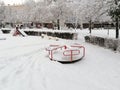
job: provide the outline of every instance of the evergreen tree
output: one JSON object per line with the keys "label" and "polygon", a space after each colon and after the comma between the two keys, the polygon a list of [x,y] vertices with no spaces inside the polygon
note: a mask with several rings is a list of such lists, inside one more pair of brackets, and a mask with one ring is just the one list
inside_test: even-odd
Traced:
{"label": "evergreen tree", "polygon": [[116,28],[116,38],[119,38],[119,26],[120,12],[120,0],[112,0],[110,3],[109,14],[115,22]]}

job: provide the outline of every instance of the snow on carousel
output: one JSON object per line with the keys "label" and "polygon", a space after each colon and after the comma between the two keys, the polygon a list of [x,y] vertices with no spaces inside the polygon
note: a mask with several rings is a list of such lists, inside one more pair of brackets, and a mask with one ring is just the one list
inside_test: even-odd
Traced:
{"label": "snow on carousel", "polygon": [[48,45],[50,46],[46,48],[46,51],[48,51],[48,58],[49,56],[50,60],[55,61],[57,61],[61,63],[73,63],[79,61],[83,59],[85,55],[85,47],[80,45],[81,44],[74,44],[72,45]]}

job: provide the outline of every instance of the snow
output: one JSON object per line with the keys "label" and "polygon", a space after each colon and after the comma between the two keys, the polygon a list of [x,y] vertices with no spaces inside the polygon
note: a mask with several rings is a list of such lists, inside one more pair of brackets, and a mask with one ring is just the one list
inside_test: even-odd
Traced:
{"label": "snow", "polygon": [[72,31],[68,30],[57,30],[42,28],[44,29],[23,29],[20,31],[31,31],[44,32],[52,32],[53,33],[57,32],[60,33],[58,32],[63,33],[75,33],[75,31],[70,30]]}
{"label": "snow", "polygon": [[[83,36],[88,35],[88,31],[86,30],[82,30],[78,31],[75,31],[79,33],[79,39],[77,40],[65,40],[59,39],[59,41],[51,40],[46,39],[46,38],[42,39],[41,37],[32,36],[22,37],[18,37],[20,36],[15,37],[8,35],[4,34],[0,34],[1,38],[6,38],[6,40],[0,40],[0,90],[120,90],[120,59],[120,54],[118,53],[105,48],[86,43]],[[75,43],[79,43],[84,46],[85,46],[86,50],[86,54],[84,59],[76,63],[72,64],[62,64],[58,62],[52,61],[49,60],[47,53],[45,50],[46,46],[47,47],[51,44],[72,44]],[[102,36],[101,35],[106,37],[106,33],[97,33],[97,31],[93,31],[93,34]]]}
{"label": "snow", "polygon": [[[80,35],[78,36],[83,35],[81,36],[90,35],[97,36],[107,38],[115,38],[116,33],[115,29],[93,29],[91,34],[89,34],[89,30],[87,29],[83,29],[81,33],[80,30],[76,30]],[[120,33],[120,30],[119,31]]]}

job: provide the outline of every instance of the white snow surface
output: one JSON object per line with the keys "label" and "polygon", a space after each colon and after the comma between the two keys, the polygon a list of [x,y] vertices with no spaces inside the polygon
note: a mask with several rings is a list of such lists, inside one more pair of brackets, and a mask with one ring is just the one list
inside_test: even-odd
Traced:
{"label": "white snow surface", "polygon": [[[85,43],[84,38],[83,36],[89,34],[85,32],[87,31],[79,31],[79,36],[78,40],[64,40],[60,39],[59,41],[44,39],[40,37],[29,36],[25,37],[13,37],[9,35],[0,34],[1,36],[0,38],[6,38],[6,40],[0,40],[0,90],[120,90],[120,53],[109,50],[102,47],[96,46],[91,44]],[[58,62],[52,61],[50,61],[45,50],[45,48],[49,46],[51,44],[60,44],[58,45],[65,44],[72,44],[75,43],[79,43],[84,46],[85,46],[86,50],[86,54],[84,59],[80,61],[73,64],[62,64]]]}

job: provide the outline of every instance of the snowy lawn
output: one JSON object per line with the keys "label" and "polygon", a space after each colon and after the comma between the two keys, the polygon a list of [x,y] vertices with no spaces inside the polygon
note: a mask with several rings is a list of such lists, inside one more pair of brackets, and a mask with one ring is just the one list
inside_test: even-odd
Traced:
{"label": "snowy lawn", "polygon": [[[120,53],[116,53],[110,50],[97,46],[90,44],[84,42],[84,38],[83,36],[88,34],[87,31],[79,31],[79,39],[77,40],[62,40],[56,41],[54,40],[42,39],[39,37],[14,37],[7,35],[0,36],[6,38],[6,40],[0,40],[0,90],[120,90]],[[80,44],[85,46],[86,50],[86,55],[84,59],[76,63],[72,64],[62,64],[58,62],[50,61],[45,50],[46,47],[50,44],[71,44],[73,43],[80,43]]]}
{"label": "snowy lawn", "polygon": [[[115,38],[116,32],[115,29],[92,29],[92,32],[91,35],[93,35],[93,36],[105,37],[105,38]],[[89,33],[89,30],[87,29],[80,30],[78,29],[76,31],[77,32],[85,36],[85,35],[90,35]],[[119,32],[120,32],[120,29]],[[75,31],[75,30],[74,31]]]}

